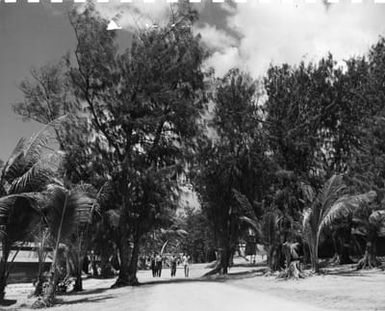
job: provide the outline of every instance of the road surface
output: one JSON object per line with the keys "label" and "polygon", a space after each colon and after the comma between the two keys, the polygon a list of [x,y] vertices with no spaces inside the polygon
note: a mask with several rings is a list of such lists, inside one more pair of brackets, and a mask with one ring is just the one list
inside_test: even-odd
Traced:
{"label": "road surface", "polygon": [[[178,270],[177,279],[171,280],[169,276],[169,269],[165,270],[161,278],[153,279],[149,271],[141,271],[138,275],[142,286],[110,289],[115,279],[104,280],[96,279],[87,279],[84,283],[84,292],[62,296],[58,296],[58,305],[48,310],[53,311],[75,310],[86,311],[119,311],[123,310],[144,311],[239,311],[244,310],[283,311],[320,311],[325,310],[295,301],[291,301],[251,289],[240,287],[230,281],[218,281],[200,280],[194,277],[202,272],[197,266],[192,272],[192,277],[188,279],[183,278],[183,271]],[[22,307],[31,305],[31,300],[21,303],[20,298],[14,294],[14,298],[10,292],[8,298],[18,299],[18,304],[4,309],[5,310],[27,310]],[[25,298],[27,290],[25,289],[23,294]]]}

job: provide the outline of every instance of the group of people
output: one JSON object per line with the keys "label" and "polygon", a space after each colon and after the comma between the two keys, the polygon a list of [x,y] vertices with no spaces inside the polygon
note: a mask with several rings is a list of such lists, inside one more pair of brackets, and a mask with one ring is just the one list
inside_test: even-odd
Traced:
{"label": "group of people", "polygon": [[151,268],[153,277],[161,277],[163,263],[163,259],[161,255],[155,252],[151,258]]}
{"label": "group of people", "polygon": [[[189,277],[190,263],[190,256],[184,253],[182,256],[177,256],[173,254],[168,258],[168,262],[170,267],[171,274],[171,278],[176,276],[177,266],[181,262],[184,268],[184,273],[185,277]],[[165,261],[165,257],[164,259],[161,254],[158,253],[154,253],[151,257],[151,262],[150,264],[152,272],[153,277],[161,277],[162,270],[163,266],[163,261]]]}

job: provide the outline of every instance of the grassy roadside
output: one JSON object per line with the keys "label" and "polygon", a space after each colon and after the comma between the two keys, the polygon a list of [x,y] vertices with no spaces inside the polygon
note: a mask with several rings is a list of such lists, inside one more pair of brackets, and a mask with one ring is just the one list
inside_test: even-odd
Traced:
{"label": "grassy roadside", "polygon": [[385,272],[380,269],[356,271],[354,265],[348,265],[325,269],[323,274],[317,275],[313,275],[305,279],[295,280],[288,280],[278,279],[274,276],[263,276],[263,273],[257,271],[246,274],[242,277],[236,274],[228,277],[226,281],[230,285],[245,289],[262,292],[289,300],[294,301],[299,301],[311,305],[334,310],[385,310]]}

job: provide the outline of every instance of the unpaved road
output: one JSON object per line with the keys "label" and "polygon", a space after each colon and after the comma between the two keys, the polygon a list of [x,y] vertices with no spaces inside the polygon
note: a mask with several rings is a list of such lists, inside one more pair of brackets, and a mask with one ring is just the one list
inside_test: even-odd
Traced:
{"label": "unpaved road", "polygon": [[295,302],[289,301],[264,293],[236,287],[230,284],[213,282],[185,282],[181,283],[154,284],[131,288],[109,289],[101,292],[90,290],[88,294],[85,292],[80,294],[58,297],[63,299],[62,304],[48,310],[54,311],[65,310],[96,311],[109,310],[116,311],[126,310],[143,311],[234,311],[250,310],[273,311],[317,311],[326,310]]}
{"label": "unpaved road", "polygon": [[306,310],[310,311],[323,310],[314,307],[284,300],[264,293],[239,288],[225,283],[205,282],[195,282],[191,283],[171,284],[165,284],[161,286],[153,286],[148,289],[148,299],[149,303],[144,310],[158,311],[173,310],[198,311],[216,311],[255,310],[276,311],[280,310],[291,311]]}
{"label": "unpaved road", "polygon": [[[251,310],[272,311],[318,311],[325,310],[301,302],[293,301],[271,295],[263,292],[237,286],[231,282],[202,280],[195,278],[202,275],[203,268],[197,266],[192,269],[191,278],[187,279],[183,278],[183,271],[178,270],[176,279],[170,280],[169,271],[165,270],[161,278],[152,278],[149,271],[141,271],[138,276],[143,285],[136,287],[127,287],[110,290],[110,286],[114,283],[114,279],[103,280],[97,279],[88,279],[84,281],[84,291],[80,293],[58,296],[58,304],[48,310],[53,311],[75,310],[86,311],[122,310],[145,311],[231,311]],[[27,295],[32,289],[31,285],[14,284],[9,286],[7,293],[7,299],[17,299],[18,303],[0,310],[29,310],[25,308],[33,303],[34,299],[26,299]]]}

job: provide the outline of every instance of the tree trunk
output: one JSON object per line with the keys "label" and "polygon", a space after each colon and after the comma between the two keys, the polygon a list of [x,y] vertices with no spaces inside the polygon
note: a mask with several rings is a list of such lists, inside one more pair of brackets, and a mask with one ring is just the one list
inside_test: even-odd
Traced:
{"label": "tree trunk", "polygon": [[320,272],[319,271],[319,266],[318,249],[318,240],[316,237],[312,242],[310,246],[311,258],[312,270],[316,273]]}
{"label": "tree trunk", "polygon": [[55,298],[57,286],[59,282],[60,274],[59,268],[56,263],[52,263],[53,267],[51,269],[51,276],[50,276],[47,288],[44,290],[43,297],[35,301],[32,306],[33,309],[37,309],[42,308],[49,307],[53,306]]}
{"label": "tree trunk", "polygon": [[224,275],[228,274],[228,269],[231,256],[231,248],[229,247],[225,247],[219,250],[219,259],[218,257],[216,266],[211,270],[202,276],[209,276],[217,274],[221,274]]}
{"label": "tree trunk", "polygon": [[42,295],[44,280],[43,276],[44,262],[40,255],[39,258],[39,263],[38,270],[37,279],[33,296],[38,296]]}
{"label": "tree trunk", "polygon": [[220,269],[220,274],[226,275],[228,272],[229,264],[231,256],[231,252],[230,247],[226,246],[221,250]]}
{"label": "tree trunk", "polygon": [[120,266],[119,275],[117,281],[111,287],[119,287],[126,286],[130,285],[129,273],[130,259],[131,255],[131,251],[129,243],[129,234],[128,229],[125,224],[120,224],[120,237],[118,245],[120,261]]}
{"label": "tree trunk", "polygon": [[285,268],[287,268],[288,269],[290,265],[292,257],[291,254],[291,247],[290,243],[286,242],[282,244],[282,250],[285,257]]}
{"label": "tree trunk", "polygon": [[38,296],[42,295],[43,286],[44,280],[43,273],[44,271],[45,255],[41,253],[44,251],[44,243],[42,247],[42,252],[38,251],[38,268],[37,279],[35,287],[34,296]]}
{"label": "tree trunk", "polygon": [[75,284],[74,287],[73,291],[78,292],[83,291],[82,280],[81,273],[77,273],[76,276]]}
{"label": "tree trunk", "polygon": [[269,268],[273,271],[277,271],[284,267],[284,258],[282,250],[282,244],[277,244],[269,247],[267,258]]}
{"label": "tree trunk", "polygon": [[2,244],[2,256],[0,260],[0,305],[4,300],[5,294],[5,290],[7,283],[8,271],[7,267],[7,263],[10,251],[10,245],[6,239],[3,239]]}
{"label": "tree trunk", "polygon": [[42,299],[39,298],[32,306],[33,309],[48,307],[52,306],[54,303],[57,286],[59,282],[60,275],[59,252],[59,247],[62,229],[63,220],[67,205],[68,199],[70,192],[66,193],[66,194],[62,212],[60,224],[58,230],[58,232],[55,249],[54,248],[53,258],[50,271],[50,276],[47,289],[45,291]]}
{"label": "tree trunk", "polygon": [[1,258],[0,265],[0,305],[3,300],[4,302],[5,292],[6,283],[7,265],[7,260],[3,258]]}
{"label": "tree trunk", "polygon": [[304,278],[307,276],[306,275],[302,270],[300,263],[297,259],[296,261],[290,261],[290,262],[286,269],[280,273],[277,277],[279,278],[290,279],[295,279]]}
{"label": "tree trunk", "polygon": [[132,252],[130,264],[128,270],[128,281],[131,286],[139,285],[139,282],[137,278],[137,270],[139,254],[140,246],[140,238],[137,237],[134,242],[134,244]]}
{"label": "tree trunk", "polygon": [[82,258],[78,258],[78,259],[75,266],[75,276],[76,278],[73,291],[78,292],[83,291],[82,280],[82,270],[83,262]]}
{"label": "tree trunk", "polygon": [[42,274],[39,273],[36,283],[35,288],[33,295],[36,296],[38,296],[42,295],[43,291],[43,287],[44,281]]}
{"label": "tree trunk", "polygon": [[366,246],[366,250],[363,258],[358,262],[357,269],[369,269],[377,267],[381,264],[379,260],[377,260],[376,253],[376,239],[371,240],[373,241],[367,241]]}

